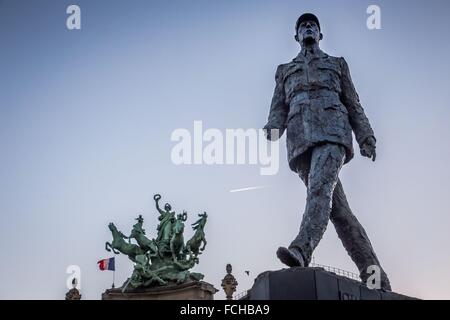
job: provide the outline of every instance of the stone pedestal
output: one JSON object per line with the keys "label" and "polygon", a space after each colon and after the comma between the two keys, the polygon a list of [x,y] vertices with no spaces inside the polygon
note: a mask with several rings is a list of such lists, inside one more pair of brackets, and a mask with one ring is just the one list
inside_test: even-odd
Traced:
{"label": "stone pedestal", "polygon": [[297,267],[275,271],[268,271],[261,274],[256,278],[253,286],[249,292],[248,299],[251,300],[405,300],[416,299],[395,293],[381,290],[372,290],[368,288],[363,283],[326,271],[322,268],[305,268]]}
{"label": "stone pedestal", "polygon": [[107,289],[102,295],[102,300],[214,300],[214,295],[218,290],[214,288],[214,286],[208,283],[201,281],[195,281],[177,285],[168,285],[168,286],[143,289],[128,290],[123,294],[121,288]]}

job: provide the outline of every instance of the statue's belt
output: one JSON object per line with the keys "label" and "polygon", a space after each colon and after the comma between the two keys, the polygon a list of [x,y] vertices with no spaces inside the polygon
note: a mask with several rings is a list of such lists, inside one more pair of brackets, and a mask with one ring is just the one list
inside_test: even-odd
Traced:
{"label": "statue's belt", "polygon": [[316,90],[311,90],[299,92],[294,95],[290,102],[290,105],[305,104],[311,103],[310,102],[310,100],[321,99],[326,99],[330,101],[340,102],[339,95],[336,91],[335,91],[327,89],[318,89]]}

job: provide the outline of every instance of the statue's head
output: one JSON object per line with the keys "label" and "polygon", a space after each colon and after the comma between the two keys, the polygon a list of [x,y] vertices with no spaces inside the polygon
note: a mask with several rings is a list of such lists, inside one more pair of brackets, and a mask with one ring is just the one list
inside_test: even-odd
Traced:
{"label": "statue's head", "polygon": [[298,42],[302,45],[306,44],[306,45],[314,43],[319,43],[320,40],[322,40],[323,36],[321,32],[320,23],[317,17],[313,14],[309,13],[305,13],[298,18],[295,28],[296,32],[295,38],[297,42]]}
{"label": "statue's head", "polygon": [[164,207],[166,211],[171,211],[172,209],[171,205],[168,203],[166,203]]}

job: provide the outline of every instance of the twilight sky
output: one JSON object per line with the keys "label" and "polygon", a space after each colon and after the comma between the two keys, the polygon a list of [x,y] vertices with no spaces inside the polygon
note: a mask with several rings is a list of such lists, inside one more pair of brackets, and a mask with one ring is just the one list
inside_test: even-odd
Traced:
{"label": "twilight sky", "polygon": [[[261,176],[257,165],[174,165],[169,157],[174,144],[169,138],[175,129],[185,128],[192,132],[195,119],[203,121],[204,128],[261,128],[265,124],[273,91],[275,70],[278,64],[288,62],[298,53],[299,47],[293,38],[295,21],[301,13],[311,11],[319,16],[324,36],[321,46],[328,54],[346,57],[355,84],[378,141],[376,163],[358,155],[340,173],[351,207],[365,228],[395,291],[425,299],[450,299],[450,217],[449,213],[450,179],[450,83],[449,2],[444,0],[424,1],[349,1],[264,0],[174,1],[0,0],[0,277],[1,299],[63,299],[66,291],[67,266],[78,265],[81,269],[81,289],[84,299],[96,299],[111,284],[112,273],[98,271],[96,262],[111,255],[104,250],[104,243],[112,239],[106,224],[113,221],[125,234],[129,232],[138,213],[144,216],[147,233],[154,238],[157,218],[152,195],[161,192],[164,202],[170,202],[177,213],[187,209],[190,224],[205,210],[210,215],[206,229],[208,245],[195,270],[206,275],[205,280],[219,288],[227,263],[231,263],[239,284],[238,292],[249,289],[259,272],[283,268],[274,255],[278,245],[288,245],[297,232],[305,204],[305,188],[300,180],[287,166],[284,137],[281,145],[279,174],[272,176]],[[314,256],[316,262],[356,272],[356,268],[346,253],[331,223]],[[82,12],[82,30],[70,31],[66,28],[66,7],[78,3]],[[380,5],[382,30],[368,30],[366,8],[371,4]],[[120,285],[132,271],[132,264],[121,254],[117,259],[116,284]],[[268,188],[230,193],[229,190],[262,185]],[[192,230],[187,224],[186,237],[190,237]]]}

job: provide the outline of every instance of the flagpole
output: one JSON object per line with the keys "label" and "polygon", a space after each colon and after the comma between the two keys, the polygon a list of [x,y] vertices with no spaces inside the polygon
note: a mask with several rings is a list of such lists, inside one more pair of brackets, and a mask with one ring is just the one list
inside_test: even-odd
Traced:
{"label": "flagpole", "polygon": [[115,268],[113,271],[113,280],[112,287],[114,290],[115,287],[115,283],[114,285],[115,281]]}

